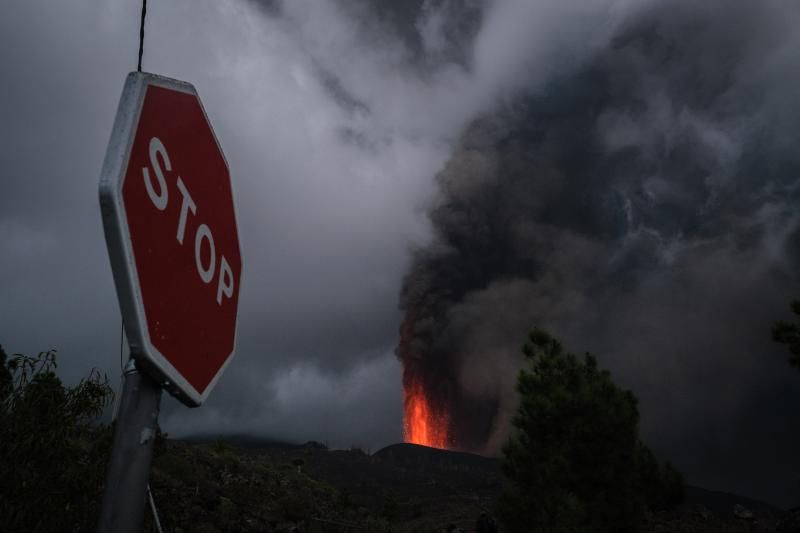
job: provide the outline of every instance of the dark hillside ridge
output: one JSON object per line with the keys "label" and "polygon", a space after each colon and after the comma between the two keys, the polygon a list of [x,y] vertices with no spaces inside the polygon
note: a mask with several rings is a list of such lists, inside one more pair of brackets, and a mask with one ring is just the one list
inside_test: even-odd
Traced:
{"label": "dark hillside ridge", "polygon": [[[328,531],[357,530],[406,532],[439,531],[452,524],[473,532],[476,521],[482,512],[492,513],[502,482],[499,460],[487,457],[408,444],[392,444],[370,455],[359,449],[331,450],[319,443],[294,444],[248,435],[204,435],[185,440],[165,440],[158,447],[151,477],[151,485],[159,506],[162,522],[171,531],[264,531]],[[769,504],[723,492],[688,487],[686,503],[675,510],[647,515],[640,532],[674,533],[717,531],[741,532],[795,531],[793,523],[800,524],[800,513],[782,512]],[[790,527],[777,528],[782,521]],[[151,523],[145,531],[152,531]]]}
{"label": "dark hillside ridge", "polygon": [[[399,467],[408,467],[414,465],[424,465],[429,468],[437,466],[455,468],[461,467],[484,471],[488,474],[500,475],[500,467],[498,459],[483,456],[469,453],[444,450],[412,444],[402,443],[388,446],[376,452],[373,456]],[[709,510],[719,513],[732,513],[733,505],[740,505],[753,511],[769,513],[780,512],[780,508],[769,503],[730,493],[686,485],[685,505],[701,505]]]}
{"label": "dark hillside ridge", "polygon": [[305,445],[298,443],[292,443],[280,439],[250,434],[230,434],[200,433],[174,439],[180,441],[195,444],[212,444],[218,442],[224,442],[235,447],[247,449],[270,448],[300,448]]}
{"label": "dark hillside ridge", "polygon": [[376,452],[374,456],[398,466],[406,466],[421,463],[447,465],[461,465],[493,472],[498,471],[499,465],[496,459],[466,452],[444,450],[420,445],[405,443],[401,443],[388,446]]}
{"label": "dark hillside ridge", "polygon": [[768,513],[781,512],[780,508],[765,502],[733,494],[720,491],[715,491],[689,485],[686,488],[686,503],[691,504],[698,504],[703,506],[712,511],[719,513],[732,513],[733,507],[738,504],[754,512]]}
{"label": "dark hillside ridge", "polygon": [[[245,450],[270,450],[287,458],[296,456],[304,458],[304,468],[324,472],[326,476],[346,485],[355,477],[359,478],[358,486],[370,482],[391,483],[419,475],[446,475],[455,471],[467,473],[476,479],[484,475],[489,486],[496,487],[501,475],[498,459],[466,452],[445,450],[407,443],[398,443],[387,446],[370,455],[360,450],[330,450],[322,443],[311,441],[303,444],[287,442],[271,438],[245,434],[221,435],[192,435],[178,440],[197,444],[211,444],[221,441]],[[781,508],[770,503],[726,492],[687,485],[685,504],[702,506],[717,513],[731,513],[734,505],[741,505],[753,511],[769,513],[780,512]],[[351,468],[362,468],[361,462],[371,465],[357,475]]]}

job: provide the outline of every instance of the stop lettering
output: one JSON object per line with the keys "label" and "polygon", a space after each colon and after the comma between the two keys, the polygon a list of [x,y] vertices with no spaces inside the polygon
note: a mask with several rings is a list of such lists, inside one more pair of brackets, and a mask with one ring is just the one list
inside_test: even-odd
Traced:
{"label": "stop lettering", "polygon": [[[151,171],[147,166],[142,169],[145,188],[153,204],[158,210],[163,211],[167,208],[169,200],[169,191],[161,163],[163,163],[167,171],[172,171],[169,156],[163,144],[157,137],[152,137],[149,144],[149,153],[150,161],[157,184],[157,190],[153,183]],[[216,251],[212,232],[208,225],[202,223],[196,227],[194,242],[195,262],[198,274],[204,283],[210,283],[214,277],[216,266]],[[197,214],[197,206],[179,175],[174,183],[182,198],[179,218],[177,222],[177,228],[176,239],[179,245],[183,245],[189,213],[193,215]],[[220,255],[219,278],[216,300],[221,305],[223,295],[229,299],[233,294],[234,280],[230,266],[224,255]],[[205,244],[208,259],[204,261],[200,256]]]}

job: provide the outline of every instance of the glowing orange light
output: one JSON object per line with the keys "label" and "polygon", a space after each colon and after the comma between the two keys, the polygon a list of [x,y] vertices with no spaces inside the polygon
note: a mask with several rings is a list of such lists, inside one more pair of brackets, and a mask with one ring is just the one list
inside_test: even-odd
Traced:
{"label": "glowing orange light", "polygon": [[405,410],[404,422],[405,438],[406,442],[439,448],[448,448],[448,418],[445,413],[438,412],[430,403],[420,382],[412,382],[406,383],[404,404]]}

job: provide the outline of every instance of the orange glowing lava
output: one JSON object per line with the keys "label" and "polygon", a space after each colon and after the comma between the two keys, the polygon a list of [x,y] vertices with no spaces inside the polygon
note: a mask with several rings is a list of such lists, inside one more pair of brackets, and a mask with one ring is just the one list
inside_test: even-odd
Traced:
{"label": "orange glowing lava", "polygon": [[448,416],[430,404],[423,387],[419,382],[406,383],[404,394],[405,395],[404,404],[405,410],[404,419],[405,442],[438,448],[448,448]]}

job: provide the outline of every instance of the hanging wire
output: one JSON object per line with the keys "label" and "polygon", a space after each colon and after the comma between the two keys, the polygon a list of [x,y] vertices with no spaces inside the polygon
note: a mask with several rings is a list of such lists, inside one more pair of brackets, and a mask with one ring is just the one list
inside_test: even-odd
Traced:
{"label": "hanging wire", "polygon": [[155,502],[151,488],[148,482],[147,489],[147,493],[151,511],[153,516],[154,522],[155,527],[158,533],[163,533],[163,532]]}
{"label": "hanging wire", "polygon": [[137,71],[140,72],[142,71],[142,58],[143,54],[144,32],[146,13],[147,0],[142,0],[142,6],[140,28],[139,41],[138,60]]}
{"label": "hanging wire", "polygon": [[[144,33],[147,4],[147,0],[142,0],[142,7],[140,25],[137,72],[142,72],[142,64],[144,37]],[[163,532],[152,491],[148,482],[147,487],[147,493],[151,511],[153,516],[156,529],[159,533]],[[121,378],[124,383],[123,345],[124,319],[121,326],[120,341],[120,352]],[[114,415],[116,419],[116,408]]]}
{"label": "hanging wire", "polygon": [[125,377],[124,372],[125,372],[124,351],[124,319],[121,319],[120,340],[119,356],[120,366],[120,380],[117,392],[114,396],[112,411],[112,424],[116,419],[121,401],[122,391],[124,384]]}
{"label": "hanging wire", "polygon": [[124,349],[124,319],[121,320],[120,337],[120,351],[119,355],[120,363],[120,368],[121,374],[124,369],[123,353]]}

